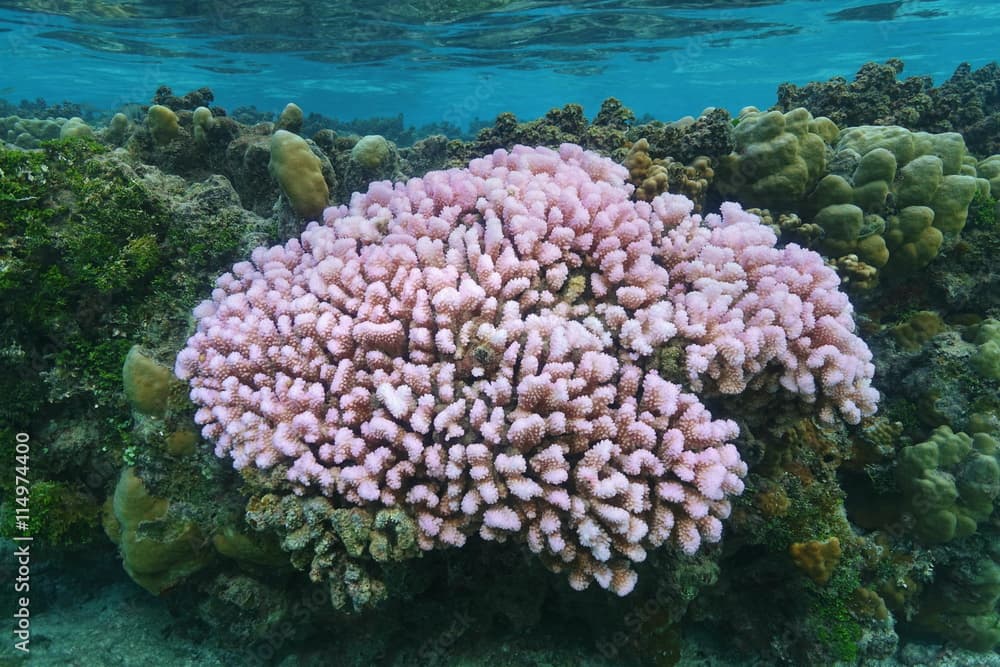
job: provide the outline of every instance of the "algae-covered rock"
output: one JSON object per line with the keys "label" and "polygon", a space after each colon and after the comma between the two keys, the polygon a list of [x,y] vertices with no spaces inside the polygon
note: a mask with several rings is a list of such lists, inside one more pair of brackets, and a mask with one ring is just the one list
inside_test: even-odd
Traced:
{"label": "algae-covered rock", "polygon": [[939,313],[931,311],[919,311],[914,313],[903,323],[892,329],[892,334],[901,347],[909,351],[919,350],[925,343],[938,334],[948,329]]}
{"label": "algae-covered rock", "polygon": [[[18,511],[13,498],[6,498],[0,506],[0,537],[8,538],[29,535],[36,541],[55,548],[74,547],[88,543],[100,534],[99,523],[101,508],[92,495],[80,489],[61,482],[38,479],[32,482],[30,490],[30,513],[26,516]],[[26,519],[27,529],[20,526]]]}
{"label": "algae-covered rock", "polygon": [[199,437],[195,431],[183,428],[172,432],[167,435],[164,440],[165,448],[166,452],[172,456],[180,457],[192,455],[196,450],[196,447]]}

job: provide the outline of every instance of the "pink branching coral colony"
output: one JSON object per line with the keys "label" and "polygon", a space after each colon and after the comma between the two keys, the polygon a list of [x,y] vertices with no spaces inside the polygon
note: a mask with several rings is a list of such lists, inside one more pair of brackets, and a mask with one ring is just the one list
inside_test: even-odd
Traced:
{"label": "pink branching coral colony", "polygon": [[567,143],[556,150],[520,146],[474,160],[464,169],[435,171],[403,183],[375,182],[346,206],[334,207],[286,245],[259,249],[220,278],[211,298],[195,310],[199,327],[175,362],[177,376],[190,381],[203,432],[237,468],[284,466],[298,493],[318,492],[361,507],[403,507],[415,520],[422,549],[462,545],[473,532],[486,540],[523,541],[551,570],[568,572],[570,585],[581,590],[593,580],[623,596],[631,591],[638,578],[630,565],[668,541],[693,554],[703,542],[717,542],[748,468],[731,442],[739,432],[732,420],[714,420],[696,396],[658,374],[654,352],[669,341],[682,341],[689,389],[706,394],[787,390],[816,405],[822,417],[856,423],[877,408],[870,351],[853,332],[852,307],[818,254],[791,244],[779,249],[772,231],[732,202],[703,220],[685,197],[665,193],[649,203],[632,201],[623,166]]}

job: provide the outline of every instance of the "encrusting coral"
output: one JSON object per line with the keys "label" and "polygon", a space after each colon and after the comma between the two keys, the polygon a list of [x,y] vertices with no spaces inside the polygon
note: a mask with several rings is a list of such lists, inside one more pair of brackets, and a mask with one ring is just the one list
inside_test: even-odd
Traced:
{"label": "encrusting coral", "polygon": [[789,548],[789,552],[796,566],[811,578],[816,584],[823,585],[829,581],[842,555],[842,551],[839,539],[835,536],[822,541],[816,540],[792,543]]}
{"label": "encrusting coral", "polygon": [[630,563],[644,560],[648,550],[670,541],[689,554],[720,538],[731,496],[741,493],[746,467],[731,442],[739,432],[734,422],[713,419],[697,397],[655,370],[655,349],[676,337],[686,341],[685,383],[701,394],[738,394],[749,388],[796,393],[828,420],[838,412],[852,424],[876,410],[870,351],[854,333],[850,304],[819,255],[792,244],[778,250],[774,233],[735,204],[723,204],[722,215],[692,216],[690,200],[673,194],[633,203],[623,166],[566,143],[559,150],[519,147],[402,183],[376,182],[346,206],[326,209],[324,219],[284,246],[261,248],[218,280],[212,299],[197,307],[198,329],[176,359],[176,374],[190,382],[203,432],[237,468],[283,469],[300,494],[314,490],[362,507],[404,507],[416,520],[421,549],[461,545],[475,532],[484,540],[522,540],[554,571],[567,571],[575,589],[594,581],[624,596],[637,581]]}

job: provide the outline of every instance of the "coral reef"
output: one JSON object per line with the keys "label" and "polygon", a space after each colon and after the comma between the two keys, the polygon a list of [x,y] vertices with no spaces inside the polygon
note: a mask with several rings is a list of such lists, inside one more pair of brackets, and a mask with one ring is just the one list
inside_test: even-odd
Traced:
{"label": "coral reef", "polygon": [[805,107],[815,114],[827,116],[839,126],[882,125],[900,125],[914,131],[941,132],[960,132],[973,152],[983,156],[1000,152],[997,130],[1000,125],[1000,96],[997,91],[997,82],[1000,78],[1000,66],[993,62],[975,71],[968,63],[960,64],[950,78],[936,88],[929,76],[908,77],[900,82],[897,78],[904,69],[904,62],[894,57],[883,64],[869,62],[862,66],[850,83],[840,76],[825,82],[814,82],[801,87],[786,83],[778,88],[776,109],[786,112],[798,107]]}
{"label": "coral reef", "polygon": [[[424,138],[398,115],[347,125],[289,103],[280,115],[244,110],[229,116],[204,88],[180,97],[162,88],[151,101],[101,117],[73,105],[3,105],[0,134],[10,145],[0,154],[1,442],[7,458],[19,430],[32,437],[31,533],[47,576],[32,581],[40,600],[63,595],[53,575],[69,566],[136,583],[123,620],[148,597],[176,635],[241,645],[253,659],[371,664],[428,664],[490,654],[511,664],[672,664],[704,632],[772,664],[881,664],[889,660],[974,663],[997,646],[1000,390],[1000,243],[998,239],[994,67],[962,68],[942,87],[907,78],[893,64],[867,67],[853,84],[805,86],[776,112],[710,110],[672,122],[641,119],[610,98],[591,121],[573,104],[531,121],[502,115],[471,142],[446,123]],[[307,147],[310,177],[271,175],[275,139]],[[1,481],[0,536],[19,535],[9,479]],[[328,192],[302,214],[288,193],[304,185]],[[874,417],[873,365],[878,368],[879,414]],[[192,373],[193,391],[171,373]]]}
{"label": "coral reef", "polygon": [[556,147],[564,143],[573,143],[620,157],[624,152],[627,131],[634,119],[634,114],[614,98],[608,98],[602,104],[593,123],[588,122],[579,104],[569,104],[560,109],[552,109],[543,117],[533,121],[521,122],[511,113],[498,114],[493,127],[483,128],[471,144],[459,146],[453,145],[450,151],[452,165],[464,164],[475,157],[490,153],[497,148],[509,149],[518,144]]}
{"label": "coral reef", "polygon": [[646,138],[650,145],[650,153],[656,157],[669,157],[681,163],[691,163],[701,156],[719,157],[728,154],[734,150],[734,137],[733,122],[729,112],[721,108],[710,108],[705,110],[696,118],[689,116],[670,123],[654,122],[631,126],[627,136],[631,139]]}

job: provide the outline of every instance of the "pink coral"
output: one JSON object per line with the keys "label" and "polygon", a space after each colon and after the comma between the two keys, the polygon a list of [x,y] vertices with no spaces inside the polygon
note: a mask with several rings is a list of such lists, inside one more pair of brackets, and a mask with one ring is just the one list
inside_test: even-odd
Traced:
{"label": "pink coral", "polygon": [[837,408],[851,422],[876,409],[869,351],[853,332],[850,304],[838,290],[836,276],[815,253],[793,246],[777,250],[773,233],[733,203],[703,222],[686,198],[664,194],[649,203],[632,201],[624,167],[568,143],[557,151],[520,146],[472,161],[467,169],[434,172],[404,183],[375,182],[346,207],[327,208],[324,224],[311,223],[300,239],[256,252],[219,279],[211,300],[197,307],[198,329],[176,360],[176,375],[190,381],[203,432],[237,468],[285,466],[299,493],[311,488],[357,505],[403,506],[416,520],[423,549],[460,545],[474,532],[484,540],[521,540],[553,570],[568,572],[571,585],[584,589],[592,580],[624,596],[637,581],[629,563],[643,561],[648,550],[670,541],[688,553],[719,539],[731,496],[741,493],[746,467],[730,441],[739,434],[733,421],[714,420],[695,395],[658,375],[652,353],[672,339],[686,343],[688,380],[696,391],[738,393],[750,388],[785,389],[818,403],[826,418]]}

